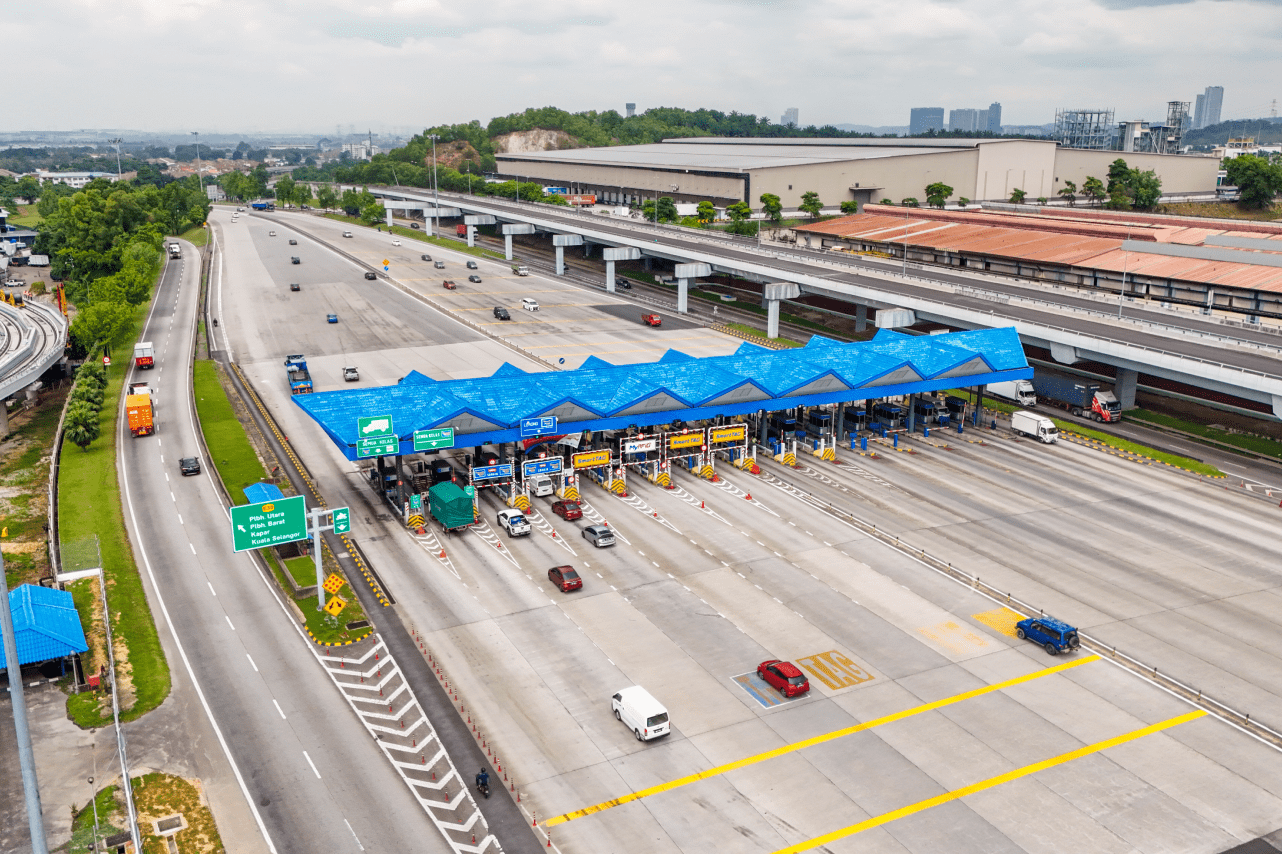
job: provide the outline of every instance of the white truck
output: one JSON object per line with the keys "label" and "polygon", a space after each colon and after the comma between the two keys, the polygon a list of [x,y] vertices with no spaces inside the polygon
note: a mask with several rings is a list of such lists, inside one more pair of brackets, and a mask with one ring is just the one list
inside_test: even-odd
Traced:
{"label": "white truck", "polygon": [[1015,402],[1022,406],[1035,406],[1037,402],[1037,396],[1032,383],[1027,380],[1014,380],[1004,382],[987,384],[986,390],[991,395]]}
{"label": "white truck", "polygon": [[181,245],[177,242],[170,242],[168,245],[169,258],[179,258],[181,255]]}
{"label": "white truck", "polygon": [[526,276],[530,275],[528,267],[524,265],[513,264],[511,268],[513,273],[517,276]]}
{"label": "white truck", "polygon": [[1011,429],[1016,433],[1034,438],[1043,443],[1058,443],[1058,429],[1052,420],[1042,415],[1025,411],[1016,411],[1011,414]]}

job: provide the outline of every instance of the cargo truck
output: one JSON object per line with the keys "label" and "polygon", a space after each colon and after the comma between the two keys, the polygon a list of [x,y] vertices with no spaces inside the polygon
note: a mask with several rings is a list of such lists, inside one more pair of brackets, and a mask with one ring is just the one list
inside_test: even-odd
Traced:
{"label": "cargo truck", "polygon": [[1043,443],[1058,443],[1058,429],[1052,420],[1041,415],[1024,411],[1017,411],[1011,414],[1011,428],[1014,432],[1037,439]]}
{"label": "cargo truck", "polygon": [[1085,416],[1098,422],[1119,422],[1122,418],[1120,403],[1111,391],[1102,390],[1099,385],[1085,380],[1048,373],[1037,370],[1032,381],[1038,398],[1044,403],[1065,409],[1075,416]]}
{"label": "cargo truck", "polygon": [[1035,406],[1037,402],[1037,393],[1032,383],[1027,380],[1016,380],[987,384],[986,391],[991,395],[1012,401],[1022,406]]}
{"label": "cargo truck", "polygon": [[459,237],[467,237],[467,225],[460,224],[456,226],[456,235]]}
{"label": "cargo truck", "polygon": [[155,432],[154,413],[151,397],[146,394],[129,394],[125,399],[126,413],[131,435],[135,437],[139,436],[150,435]]}
{"label": "cargo truck", "polygon": [[518,276],[526,276],[531,275],[527,266],[514,264],[511,268],[513,273]]}
{"label": "cargo truck", "polygon": [[428,491],[428,509],[431,517],[439,523],[444,531],[458,530],[470,526],[475,521],[473,502],[466,492],[455,483],[450,481],[445,481],[434,485]]}
{"label": "cargo truck", "polygon": [[149,369],[154,368],[154,348],[152,342],[140,342],[135,345],[134,352],[135,367],[142,369]]}
{"label": "cargo truck", "polygon": [[302,354],[287,355],[284,364],[286,369],[292,395],[306,394],[313,392],[313,382],[305,358]]}
{"label": "cargo truck", "polygon": [[170,242],[168,245],[169,258],[177,258],[181,257],[181,247],[179,243],[175,242]]}

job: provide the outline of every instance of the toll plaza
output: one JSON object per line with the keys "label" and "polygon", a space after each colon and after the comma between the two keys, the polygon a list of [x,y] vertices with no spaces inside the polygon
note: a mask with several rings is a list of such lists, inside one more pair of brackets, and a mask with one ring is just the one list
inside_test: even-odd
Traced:
{"label": "toll plaza", "polygon": [[441,479],[494,490],[510,507],[529,508],[531,484],[552,477],[559,498],[577,499],[585,483],[594,482],[616,495],[627,495],[627,477],[637,475],[670,487],[674,469],[715,480],[718,460],[749,468],[760,450],[790,464],[801,452],[831,459],[837,442],[897,437],[903,432],[962,423],[955,397],[939,398],[939,392],[1005,381],[1032,377],[1014,327],[917,337],[884,329],[868,342],[842,343],[816,335],[800,349],[770,350],[746,342],[732,355],[698,358],[671,349],[654,363],[617,365],[590,356],[577,370],[530,373],[507,363],[489,377],[436,381],[414,370],[392,386],[317,392],[292,398],[324,431],[349,460],[372,458],[371,482],[407,522],[423,504],[419,497]]}

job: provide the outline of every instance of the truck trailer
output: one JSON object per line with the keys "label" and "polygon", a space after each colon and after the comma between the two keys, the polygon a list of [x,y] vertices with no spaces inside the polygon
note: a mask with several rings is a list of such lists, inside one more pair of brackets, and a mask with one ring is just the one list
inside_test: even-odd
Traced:
{"label": "truck trailer", "polygon": [[150,435],[155,432],[154,411],[150,394],[130,394],[125,397],[126,414],[131,434],[133,437]]}
{"label": "truck trailer", "polygon": [[530,275],[529,268],[525,265],[513,264],[511,268],[513,273],[518,276],[526,276]]}
{"label": "truck trailer", "polygon": [[1037,402],[1037,393],[1033,384],[1027,380],[1015,380],[988,384],[985,390],[991,395],[1012,401],[1022,406],[1035,406]]}
{"label": "truck trailer", "polygon": [[291,395],[307,394],[313,392],[313,384],[304,355],[300,354],[287,356],[284,362],[290,387]]}
{"label": "truck trailer", "polygon": [[1119,422],[1122,418],[1120,403],[1112,391],[1102,390],[1099,385],[1085,380],[1048,373],[1038,370],[1034,374],[1033,383],[1038,398],[1044,403],[1062,408],[1079,417],[1084,415],[1098,422]]}

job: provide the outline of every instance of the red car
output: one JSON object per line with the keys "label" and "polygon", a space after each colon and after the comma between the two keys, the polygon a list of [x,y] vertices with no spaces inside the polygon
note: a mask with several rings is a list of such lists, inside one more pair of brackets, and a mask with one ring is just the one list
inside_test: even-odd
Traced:
{"label": "red car", "polygon": [[443,280],[443,288],[448,289],[456,289],[456,283],[451,280]]}
{"label": "red car", "polygon": [[549,580],[556,584],[563,593],[583,588],[583,581],[574,568],[568,565],[550,568],[548,572]]}
{"label": "red car", "polygon": [[776,660],[768,660],[760,664],[757,669],[758,675],[773,687],[780,691],[786,697],[794,697],[808,692],[810,687],[807,678],[797,667],[788,661]]}
{"label": "red car", "polygon": [[557,501],[552,504],[552,511],[568,521],[581,519],[583,514],[578,502],[567,500],[565,501]]}

